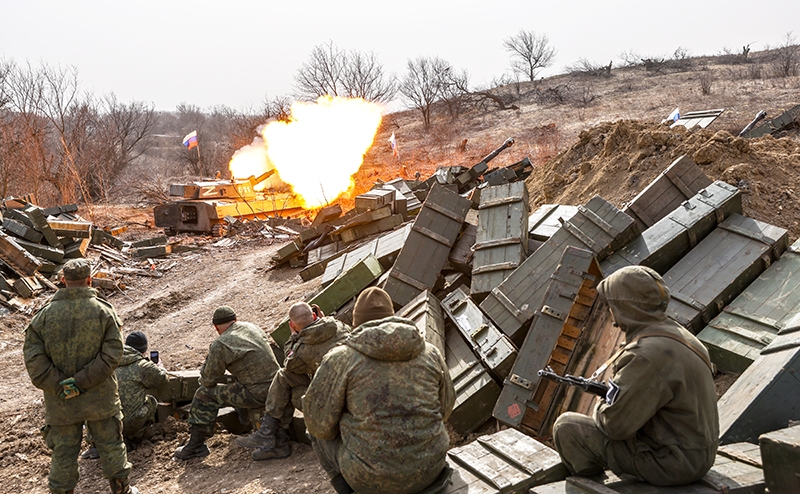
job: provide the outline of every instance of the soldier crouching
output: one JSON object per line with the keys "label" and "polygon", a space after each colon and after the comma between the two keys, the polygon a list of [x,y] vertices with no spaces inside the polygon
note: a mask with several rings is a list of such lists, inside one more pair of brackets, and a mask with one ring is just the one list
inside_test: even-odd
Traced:
{"label": "soldier crouching", "polygon": [[449,440],[444,424],[454,407],[455,391],[444,361],[438,350],[427,342],[411,320],[395,316],[391,299],[383,289],[372,287],[360,293],[354,308],[353,321],[357,327],[348,339],[325,355],[303,399],[303,411],[313,448],[337,493],[364,492],[380,492],[386,494],[410,494],[422,491],[439,492],[431,484],[444,484],[449,476],[445,461]]}
{"label": "soldier crouching", "polygon": [[[223,306],[216,309],[213,315],[212,322],[219,336],[210,346],[207,358],[201,369],[199,381],[200,386],[195,393],[189,412],[190,440],[175,451],[174,456],[179,459],[185,459],[207,456],[210,452],[204,441],[213,434],[213,426],[220,409],[227,406],[243,409],[263,408],[270,385],[279,367],[274,355],[268,344],[264,331],[253,323],[239,322],[233,309],[227,306]],[[224,381],[226,369],[237,381],[231,384],[217,384]]]}

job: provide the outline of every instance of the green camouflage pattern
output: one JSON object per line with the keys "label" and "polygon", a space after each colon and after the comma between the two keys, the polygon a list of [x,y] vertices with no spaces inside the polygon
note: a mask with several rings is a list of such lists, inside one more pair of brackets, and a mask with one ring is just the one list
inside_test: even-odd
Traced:
{"label": "green camouflage pattern", "polygon": [[[49,478],[49,487],[52,492],[67,492],[74,489],[79,480],[78,457],[80,453],[82,442],[82,423],[75,423],[66,425],[48,426],[44,429],[46,445],[52,450]],[[117,414],[106,419],[87,421],[86,426],[93,439],[93,443],[99,454],[104,477],[108,479],[117,478],[127,479],[131,469],[131,464],[127,460],[126,448],[122,438],[121,414]]]}
{"label": "green camouflage pattern", "polygon": [[297,333],[293,333],[284,347],[285,360],[283,365],[287,370],[296,374],[314,375],[325,354],[350,336],[351,327],[330,316],[326,316],[317,320]]}
{"label": "green camouflage pattern", "polygon": [[[605,451],[592,451],[579,433],[569,433],[570,441],[565,440],[562,433],[576,424],[575,414],[566,414],[559,418],[554,427],[556,446],[568,468],[575,474],[588,473],[580,466],[593,464],[587,457],[607,458],[608,467],[616,473],[634,474],[655,485],[680,485],[699,480],[713,465],[718,445],[719,427],[714,380],[709,368],[702,359],[685,345],[691,345],[707,355],[707,351],[695,336],[665,315],[670,293],[658,274],[648,268],[633,266],[616,271],[598,285],[598,294],[607,300],[612,316],[630,342],[613,362],[610,381],[619,391],[598,403],[593,416],[594,425],[608,440],[604,445]],[[652,331],[666,332],[684,340],[686,344],[667,337],[643,336]],[[579,419],[586,434],[591,434],[583,419]]]}
{"label": "green camouflage pattern", "polygon": [[411,320],[393,316],[363,324],[355,329],[351,337],[326,354],[303,399],[303,410],[308,431],[320,441],[340,441],[337,461],[340,472],[355,491],[400,494],[417,492],[433,482],[444,466],[449,440],[444,424],[452,411],[455,399],[455,392],[443,358],[435,347],[427,342]]}
{"label": "green camouflage pattern", "polygon": [[212,425],[216,419],[219,409],[230,406],[241,409],[262,409],[265,403],[256,397],[241,383],[228,384],[221,384],[208,388],[204,386],[200,386],[195,393],[189,412],[188,423],[193,425],[208,426]]}
{"label": "green camouflage pattern", "polygon": [[[43,390],[47,424],[51,426],[64,425],[100,420],[114,416],[120,412],[120,404],[114,371],[123,355],[123,341],[120,329],[121,323],[111,304],[99,297],[95,289],[87,287],[75,287],[59,289],[49,302],[34,316],[26,329],[23,350],[26,368],[34,386]],[[81,392],[79,396],[67,400],[59,396],[61,389],[59,382],[73,376]]]}
{"label": "green camouflage pattern", "polygon": [[299,374],[288,372],[285,368],[281,368],[276,374],[271,385],[265,405],[265,414],[279,420],[280,426],[285,429],[289,428],[294,415],[295,408],[302,410],[302,398],[306,391],[311,379],[307,374]]}
{"label": "green camouflage pattern", "polygon": [[263,330],[254,324],[246,322],[234,322],[228,329],[211,343],[208,355],[201,369],[199,381],[201,386],[208,388],[216,386],[218,382],[225,382],[224,376],[226,369],[235,377],[237,382],[244,386],[261,405],[265,402],[270,385],[275,374],[280,367],[267,341],[266,335]]}
{"label": "green camouflage pattern", "polygon": [[123,416],[123,435],[127,438],[137,438],[142,434],[146,425],[154,421],[157,408],[157,400],[152,396],[147,394],[145,390],[156,388],[168,381],[169,377],[166,370],[158,366],[145,357],[136,349],[126,345],[120,363],[115,372],[118,383]]}

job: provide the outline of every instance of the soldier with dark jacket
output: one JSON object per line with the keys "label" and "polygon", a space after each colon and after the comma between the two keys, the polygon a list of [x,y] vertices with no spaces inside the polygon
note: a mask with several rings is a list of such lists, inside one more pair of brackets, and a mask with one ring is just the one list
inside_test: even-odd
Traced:
{"label": "soldier with dark jacket", "polygon": [[371,287],[360,293],[354,308],[353,321],[357,327],[349,338],[326,354],[303,399],[303,408],[307,429],[313,437],[312,444],[322,466],[326,470],[337,493],[362,492],[379,492],[385,494],[415,493],[428,487],[442,477],[449,440],[444,424],[452,411],[455,399],[455,392],[444,361],[438,350],[427,342],[411,320],[394,316],[392,300],[381,288]]}
{"label": "soldier with dark jacket", "polygon": [[313,307],[304,302],[298,302],[289,309],[289,323],[291,335],[284,347],[285,358],[284,367],[278,370],[271,384],[266,403],[266,412],[259,429],[247,437],[237,438],[235,442],[241,446],[255,449],[251,455],[254,460],[264,460],[291,456],[291,448],[288,431],[296,408],[302,411],[302,398],[323,357],[329,350],[338,345],[349,336],[351,328],[332,317],[325,317],[317,306]]}
{"label": "soldier with dark jacket", "polygon": [[[209,450],[204,441],[213,433],[213,426],[220,408],[230,406],[241,409],[263,408],[265,403],[269,388],[279,366],[267,341],[265,332],[253,323],[239,322],[233,309],[227,306],[220,306],[213,312],[212,322],[219,337],[210,345],[208,356],[200,371],[199,387],[195,394],[189,411],[190,437],[189,441],[175,451],[174,456],[179,459],[208,456]],[[232,374],[236,381],[232,384],[222,384],[226,370]]]}
{"label": "soldier with dark jacket", "polygon": [[35,315],[26,329],[23,349],[26,368],[34,385],[44,392],[45,415],[46,425],[42,431],[47,445],[52,449],[49,488],[53,493],[72,493],[79,479],[78,457],[82,440],[82,428],[85,423],[93,438],[100,456],[104,476],[110,480],[112,494],[126,494],[139,492],[127,481],[132,466],[128,461],[122,434],[122,418],[116,378],[114,372],[123,354],[121,323],[111,304],[104,300],[91,285],[91,267],[85,258],[67,261],[63,269],[62,280],[66,287],[58,290],[46,306]]}
{"label": "soldier with dark jacket", "polygon": [[699,480],[713,465],[718,445],[719,429],[715,387],[708,353],[698,339],[664,314],[670,299],[669,291],[660,276],[650,268],[634,266],[621,269],[598,284],[598,295],[607,301],[614,321],[625,333],[627,343],[611,361],[613,374],[609,381],[609,393],[597,404],[593,417],[568,412],[560,416],[554,426],[554,444],[571,473],[578,475],[594,475],[609,467],[614,473],[635,475],[654,485],[669,486],[686,484]]}

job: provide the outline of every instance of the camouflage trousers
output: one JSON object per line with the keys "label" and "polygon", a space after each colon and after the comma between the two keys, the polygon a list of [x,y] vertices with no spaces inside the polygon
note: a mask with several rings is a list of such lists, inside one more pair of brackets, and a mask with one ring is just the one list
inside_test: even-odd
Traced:
{"label": "camouflage trousers", "polygon": [[691,450],[683,449],[676,445],[660,447],[654,450],[644,442],[634,438],[626,440],[612,440],[602,432],[591,417],[567,411],[557,419],[553,428],[554,442],[563,462],[573,475],[590,476],[601,472],[607,468],[618,474],[636,475],[651,484],[665,486],[686,484],[698,480],[711,467],[708,463],[709,452],[705,450]]}
{"label": "camouflage trousers", "polygon": [[239,383],[232,384],[221,384],[211,387],[200,386],[195,393],[189,413],[188,423],[194,425],[211,426],[217,418],[219,409],[228,406],[240,409],[262,408],[265,401],[259,401],[246,387]]}
{"label": "camouflage trousers", "polygon": [[[52,450],[49,478],[49,487],[52,492],[66,492],[74,489],[79,480],[78,456],[81,450],[83,421],[74,424],[55,426],[46,426],[43,432],[47,446]],[[85,421],[86,426],[93,438],[94,444],[99,454],[104,477],[108,479],[119,478],[128,479],[132,464],[127,461],[127,452],[122,436],[121,413],[103,420]]]}
{"label": "camouflage trousers", "polygon": [[123,436],[127,439],[138,439],[142,437],[147,426],[155,421],[158,404],[156,398],[150,395],[146,395],[143,406],[139,408],[135,414],[130,415],[123,413]]}
{"label": "camouflage trousers", "polygon": [[305,374],[298,374],[286,371],[285,368],[280,368],[277,372],[270,386],[265,406],[265,414],[280,421],[280,427],[287,429],[291,426],[291,422],[293,417],[295,408],[302,411],[302,398],[306,391],[311,380],[309,376]]}
{"label": "camouflage trousers", "polygon": [[339,450],[342,444],[341,436],[331,441],[319,439],[309,434],[312,444],[312,448],[316,455],[322,467],[331,479],[341,474],[338,456]]}

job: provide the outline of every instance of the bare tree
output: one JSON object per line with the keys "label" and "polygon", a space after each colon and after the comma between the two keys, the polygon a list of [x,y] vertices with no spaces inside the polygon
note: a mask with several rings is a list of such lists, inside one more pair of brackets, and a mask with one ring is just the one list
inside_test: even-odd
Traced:
{"label": "bare tree", "polygon": [[347,56],[341,84],[346,95],[350,97],[359,97],[365,100],[384,103],[392,100],[398,91],[394,77],[384,75],[383,66],[377,60],[373,52],[363,53],[356,51],[352,51]]}
{"label": "bare tree", "polygon": [[441,93],[441,98],[444,102],[451,119],[456,120],[469,102],[471,95],[469,87],[469,75],[467,70],[456,71],[453,67],[448,65],[439,73]]}
{"label": "bare tree", "polygon": [[546,34],[538,35],[534,32],[521,29],[516,35],[509,37],[504,40],[503,45],[511,57],[511,67],[514,72],[526,77],[532,82],[539,71],[552,65],[556,52],[555,48],[550,46],[549,39]]}
{"label": "bare tree", "polygon": [[800,48],[795,37],[791,32],[787,32],[785,36],[782,44],[777,47],[775,57],[773,64],[773,69],[777,77],[785,77],[796,76],[800,71]]}
{"label": "bare tree", "polygon": [[299,99],[312,100],[324,95],[354,97],[359,97],[369,101],[382,102],[389,102],[396,95],[396,85],[394,78],[384,73],[383,66],[372,52],[364,53],[356,51],[346,52],[339,48],[331,40],[326,44],[315,46],[308,59],[300,68],[295,76],[295,92]]}
{"label": "bare tree", "polygon": [[399,85],[399,91],[408,106],[421,112],[425,129],[430,128],[432,109],[434,104],[442,98],[443,94],[442,87],[443,75],[452,70],[452,66],[447,62],[437,57],[420,57],[413,60],[408,60],[406,73]]}
{"label": "bare tree", "polygon": [[336,46],[330,39],[328,43],[314,47],[307,61],[303,63],[295,76],[295,89],[298,96],[302,99],[314,100],[319,97],[327,94],[334,95],[339,95],[340,87],[346,64],[346,54]]}

